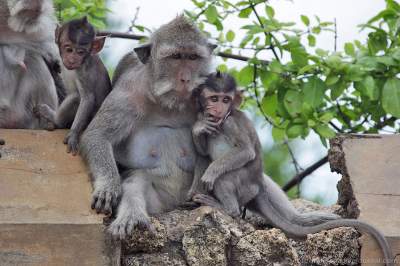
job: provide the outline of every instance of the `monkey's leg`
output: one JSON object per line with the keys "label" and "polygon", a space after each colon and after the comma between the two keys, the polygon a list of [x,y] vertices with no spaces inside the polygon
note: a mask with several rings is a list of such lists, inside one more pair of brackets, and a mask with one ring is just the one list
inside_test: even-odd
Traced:
{"label": "monkey's leg", "polygon": [[158,197],[151,183],[151,177],[147,175],[145,171],[132,171],[129,176],[122,184],[122,198],[117,211],[117,216],[107,230],[112,234],[114,238],[120,239],[124,239],[129,235],[135,227],[139,227],[147,229],[151,232],[154,232],[154,227],[151,223],[147,210],[148,201],[155,200],[151,204],[156,204]]}
{"label": "monkey's leg", "polygon": [[78,94],[74,93],[67,96],[63,102],[61,104],[55,115],[55,119],[56,123],[60,128],[64,128],[67,127],[72,124],[79,106],[80,100],[80,98]]}
{"label": "monkey's leg", "polygon": [[217,199],[221,202],[222,208],[231,216],[235,218],[239,217],[241,212],[240,210],[240,206],[237,193],[236,184],[232,171],[231,173],[226,174],[215,182],[213,193]]}

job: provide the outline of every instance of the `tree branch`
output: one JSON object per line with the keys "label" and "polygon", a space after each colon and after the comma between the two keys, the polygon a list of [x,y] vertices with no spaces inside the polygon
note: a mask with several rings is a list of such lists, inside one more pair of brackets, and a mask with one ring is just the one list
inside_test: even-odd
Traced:
{"label": "tree branch", "polygon": [[287,183],[281,188],[286,192],[292,188],[294,186],[301,182],[304,178],[312,173],[317,169],[323,165],[328,162],[328,156],[326,156],[324,157],[312,165],[307,168],[302,172],[298,174],[297,174]]}
{"label": "tree branch", "polygon": [[[120,38],[125,39],[140,40],[148,37],[144,35],[138,35],[134,34],[117,32],[113,31],[101,31],[96,34],[99,36],[106,36],[112,38]],[[232,59],[246,62],[252,59],[254,59],[253,58],[240,55],[226,53],[222,52],[218,52],[217,55],[224,58]],[[262,60],[258,59],[259,62],[266,65],[270,62],[266,60]]]}

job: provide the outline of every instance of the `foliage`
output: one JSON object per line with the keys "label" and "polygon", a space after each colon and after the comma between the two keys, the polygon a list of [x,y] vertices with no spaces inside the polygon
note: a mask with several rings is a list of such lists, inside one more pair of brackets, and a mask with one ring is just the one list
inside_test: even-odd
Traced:
{"label": "foliage", "polygon": [[[398,76],[400,64],[400,47],[398,30],[400,25],[400,5],[393,0],[386,0],[386,8],[361,27],[370,31],[365,45],[359,41],[344,44],[343,51],[328,51],[316,48],[317,36],[324,31],[334,32],[334,23],[321,21],[319,17],[311,18],[301,15],[302,27],[293,22],[279,21],[275,16],[275,11],[267,1],[253,0],[228,1],[224,0],[191,0],[196,7],[196,11],[185,11],[189,16],[218,43],[222,51],[227,53],[249,51],[251,59],[241,69],[229,68],[224,63],[218,68],[231,72],[237,79],[239,84],[246,90],[248,98],[247,106],[259,106],[259,112],[273,127],[273,136],[276,141],[281,141],[287,138],[307,137],[312,129],[319,135],[323,144],[337,133],[375,133],[387,126],[396,131],[400,129],[395,123],[400,114],[400,81]],[[234,29],[229,28],[227,21],[232,18],[243,20],[241,30],[245,33],[243,38],[238,40]],[[269,60],[269,64],[263,63],[265,59]]]}
{"label": "foliage", "polygon": [[54,0],[54,4],[57,11],[57,15],[60,22],[67,21],[73,19],[82,17],[87,16],[89,21],[97,28],[101,29],[106,28],[106,18],[107,12],[111,12],[106,6],[106,0]]}

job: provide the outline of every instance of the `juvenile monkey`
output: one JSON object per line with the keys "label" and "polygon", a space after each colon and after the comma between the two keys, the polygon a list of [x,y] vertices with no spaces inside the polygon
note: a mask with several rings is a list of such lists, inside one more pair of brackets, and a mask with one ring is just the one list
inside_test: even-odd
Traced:
{"label": "juvenile monkey", "polygon": [[72,127],[63,142],[67,145],[67,151],[77,155],[79,138],[101,105],[105,98],[111,90],[111,83],[106,68],[97,54],[102,50],[105,41],[105,37],[97,38],[93,26],[88,22],[86,17],[66,23],[56,30],[56,40],[60,53],[64,67],[61,74],[68,92],[67,96],[58,109],[56,110],[45,104],[39,105],[36,110],[37,114],[52,122],[58,128]]}
{"label": "juvenile monkey", "polygon": [[[343,219],[338,216],[313,212],[315,213],[300,214],[293,208],[287,198],[277,185],[268,177],[263,174],[263,167],[261,145],[255,129],[251,122],[242,112],[237,109],[241,100],[236,90],[236,85],[234,80],[231,76],[217,72],[209,75],[205,82],[199,86],[194,94],[197,98],[200,112],[198,116],[198,120],[194,125],[192,131],[193,140],[197,151],[204,156],[208,156],[211,162],[203,174],[196,172],[202,169],[196,168],[193,185],[188,194],[189,199],[194,193],[193,200],[198,203],[211,206],[225,210],[229,214],[234,217],[239,217],[241,207],[245,207],[263,216],[270,224],[281,229],[290,236],[297,237],[304,237],[308,234],[339,227],[348,226],[364,231],[375,237],[383,250],[387,265],[393,265],[393,258],[390,247],[382,234],[369,224],[353,219]],[[206,189],[214,196],[202,194],[195,194],[200,178]],[[319,220],[314,218],[319,216]]]}

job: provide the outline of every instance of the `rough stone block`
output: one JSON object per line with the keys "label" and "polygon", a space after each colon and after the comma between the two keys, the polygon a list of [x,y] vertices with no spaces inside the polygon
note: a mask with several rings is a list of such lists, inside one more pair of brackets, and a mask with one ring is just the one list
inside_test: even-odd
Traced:
{"label": "rough stone block", "polygon": [[90,210],[91,192],[91,186],[87,171],[80,157],[67,154],[63,141],[66,131],[58,130],[54,132],[22,130],[8,130],[0,129],[0,139],[5,139],[5,145],[0,145],[0,265],[120,265],[120,248],[119,243],[112,241],[104,231],[103,217]]}
{"label": "rough stone block", "polygon": [[[338,202],[342,205],[344,214],[349,217],[358,218],[369,223],[379,229],[387,238],[392,247],[394,254],[400,254],[400,180],[399,176],[400,162],[400,135],[349,135],[347,136],[339,136],[331,141],[331,148],[329,154],[329,160],[331,164],[331,169],[342,174],[343,177],[338,186],[339,190],[339,198]],[[364,235],[361,239],[361,257],[362,265],[383,265],[382,260],[382,255],[379,247],[370,236]]]}

